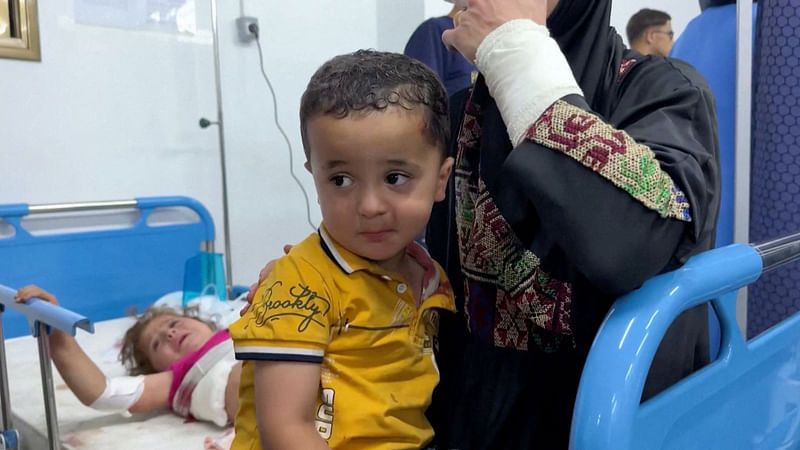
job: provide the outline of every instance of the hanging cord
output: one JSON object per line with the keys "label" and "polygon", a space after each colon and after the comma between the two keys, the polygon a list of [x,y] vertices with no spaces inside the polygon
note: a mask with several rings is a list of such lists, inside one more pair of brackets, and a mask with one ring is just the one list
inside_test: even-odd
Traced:
{"label": "hanging cord", "polygon": [[307,221],[313,232],[317,230],[317,226],[314,225],[311,218],[309,197],[305,188],[294,172],[293,155],[293,151],[292,146],[288,137],[278,120],[278,115],[277,98],[272,85],[265,71],[263,53],[260,43],[258,24],[249,24],[248,29],[255,37],[255,41],[257,46],[261,73],[271,94],[274,114],[274,122],[276,127],[282,136],[286,143],[289,151],[289,168],[290,174],[299,187],[305,199]]}

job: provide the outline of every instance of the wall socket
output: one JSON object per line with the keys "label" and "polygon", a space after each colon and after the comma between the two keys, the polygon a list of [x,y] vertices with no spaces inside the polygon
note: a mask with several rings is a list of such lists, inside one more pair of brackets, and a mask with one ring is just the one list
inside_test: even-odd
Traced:
{"label": "wall socket", "polygon": [[256,35],[248,29],[251,24],[258,26],[258,20],[256,17],[248,16],[241,16],[236,19],[236,24],[238,32],[239,41],[244,43],[248,43],[256,39]]}

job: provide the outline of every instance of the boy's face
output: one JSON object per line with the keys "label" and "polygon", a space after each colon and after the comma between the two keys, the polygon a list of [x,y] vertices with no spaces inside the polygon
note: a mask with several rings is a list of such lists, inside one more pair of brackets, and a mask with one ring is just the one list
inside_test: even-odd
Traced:
{"label": "boy's face", "polygon": [[213,336],[214,332],[207,324],[201,321],[181,316],[167,315],[162,315],[154,318],[143,328],[138,344],[139,348],[146,354],[148,359],[155,370],[160,372],[166,370],[170,365],[189,353],[200,348]]}
{"label": "boy's face", "polygon": [[385,110],[351,114],[343,119],[322,115],[312,118],[306,126],[311,158],[305,165],[313,176],[326,229],[335,240],[352,252],[389,268],[403,260],[405,247],[421,233],[428,221],[433,203],[444,199],[447,181],[453,162],[452,157],[442,161],[441,150],[428,140],[422,112],[392,106]]}

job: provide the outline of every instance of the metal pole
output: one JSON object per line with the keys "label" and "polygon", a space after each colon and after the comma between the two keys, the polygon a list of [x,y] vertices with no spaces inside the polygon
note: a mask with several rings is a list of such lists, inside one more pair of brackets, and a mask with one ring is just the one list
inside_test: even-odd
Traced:
{"label": "metal pole", "polygon": [[92,210],[117,209],[126,208],[136,208],[138,204],[136,200],[119,200],[117,201],[80,202],[72,203],[48,204],[34,205],[30,205],[28,209],[28,214],[40,214],[47,213],[68,212]]}
{"label": "metal pole", "polygon": [[0,417],[2,428],[0,431],[5,431],[12,428],[11,412],[10,405],[9,380],[7,370],[7,363],[5,350],[4,337],[2,325],[2,318],[3,306],[0,304]]}
{"label": "metal pole", "polygon": [[[750,186],[751,160],[751,124],[752,96],[753,22],[752,17],[753,5],[751,1],[737,0],[737,43],[735,135],[734,228],[734,242],[745,243],[749,242]],[[747,315],[747,288],[741,288],[737,297],[737,306],[736,311],[737,321],[742,332],[746,337]]]}
{"label": "metal pole", "polygon": [[763,265],[762,273],[769,271],[781,265],[800,259],[800,233],[787,236],[771,241],[754,246],[762,257]]}
{"label": "metal pole", "polygon": [[214,54],[215,82],[216,87],[217,117],[220,157],[222,188],[223,216],[223,224],[225,247],[225,263],[227,286],[227,298],[232,297],[232,287],[233,283],[232,274],[229,221],[228,197],[227,190],[226,167],[223,110],[222,107],[222,95],[220,69],[219,42],[217,16],[217,4],[216,0],[211,0],[211,11]]}
{"label": "metal pole", "polygon": [[44,401],[49,443],[49,450],[60,450],[60,441],[54,392],[50,356],[47,325],[41,322],[38,325],[38,335],[37,339]]}

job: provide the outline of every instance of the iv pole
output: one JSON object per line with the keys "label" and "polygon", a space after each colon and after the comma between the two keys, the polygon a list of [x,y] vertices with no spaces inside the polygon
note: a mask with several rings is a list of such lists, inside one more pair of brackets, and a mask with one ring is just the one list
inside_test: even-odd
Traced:
{"label": "iv pole", "polygon": [[223,113],[222,108],[222,95],[220,69],[219,44],[217,14],[217,4],[216,0],[210,0],[211,8],[211,20],[213,40],[215,77],[217,112],[217,121],[210,121],[204,118],[200,119],[199,124],[201,128],[206,128],[212,124],[216,124],[218,128],[218,134],[220,154],[221,180],[223,211],[223,224],[225,248],[226,292],[226,298],[232,298],[232,284],[233,286],[230,243],[229,218],[226,167]]}

